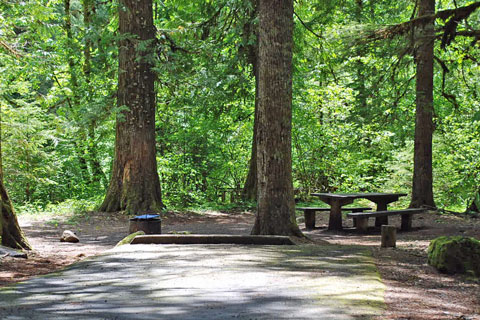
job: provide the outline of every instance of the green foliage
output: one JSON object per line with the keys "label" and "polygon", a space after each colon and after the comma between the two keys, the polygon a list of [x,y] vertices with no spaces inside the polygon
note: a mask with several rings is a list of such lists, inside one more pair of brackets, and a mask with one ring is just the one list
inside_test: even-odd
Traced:
{"label": "green foliage", "polygon": [[[110,70],[115,61],[114,25],[110,21],[113,11],[104,4],[98,7],[91,26],[87,29],[83,24],[81,4],[71,0],[71,30],[66,30],[63,1],[30,1],[19,5],[2,1],[4,25],[0,28],[0,40],[5,41],[12,50],[0,50],[0,81],[1,85],[0,104],[3,122],[3,161],[7,187],[14,202],[56,203],[73,197],[89,197],[102,191],[106,181],[105,176],[94,170],[93,161],[105,160],[99,166],[108,166],[112,147],[113,133],[111,129],[112,118],[109,114],[114,97],[115,73]],[[83,51],[87,40],[93,44],[91,50],[91,67],[89,75],[83,71],[86,63]],[[104,77],[109,71],[111,77]],[[103,179],[103,186],[98,182]]]}
{"label": "green foliage", "polygon": [[[0,3],[0,110],[2,118],[2,147],[5,182],[13,201],[26,212],[73,210],[85,198],[89,207],[101,200],[109,180],[114,148],[114,122],[119,113],[116,103],[118,21],[115,2],[96,2],[90,21],[83,19],[85,1],[70,0],[70,15],[65,13],[65,0],[4,1]],[[415,69],[411,38],[407,36],[374,42],[362,41],[367,33],[380,27],[408,21],[414,12],[414,1],[308,1],[302,0],[295,3],[293,107],[293,171],[295,187],[302,189],[302,197],[314,191],[394,191],[410,193],[412,176],[415,117]],[[248,0],[197,1],[178,0],[164,1],[154,0],[154,20],[157,31],[154,60],[158,79],[156,84],[157,106],[156,129],[158,167],[165,204],[169,207],[219,206],[218,189],[241,188],[246,178],[252,142],[255,95],[255,81],[248,50],[256,41],[253,2]],[[434,188],[437,205],[450,208],[465,208],[480,188],[480,122],[478,48],[470,38],[459,36],[445,51],[436,46],[435,87]],[[479,12],[469,18],[469,27],[478,30]],[[454,1],[441,1],[437,9],[455,8]],[[465,23],[461,22],[458,30],[467,30]],[[445,22],[438,20],[437,24],[440,29]],[[459,7],[468,1],[457,1]],[[400,205],[409,204],[406,197]]]}
{"label": "green foliage", "polygon": [[59,203],[54,204],[50,203],[46,205],[40,202],[31,202],[25,203],[16,207],[19,214],[36,215],[59,216],[65,214],[70,214],[74,216],[82,216],[89,212],[94,211],[99,205],[103,199],[103,197],[94,197],[94,198],[75,200],[77,199],[69,199]]}
{"label": "green foliage", "polygon": [[[183,205],[189,206],[217,199],[216,192],[219,188],[235,188],[242,185],[246,175],[251,142],[253,110],[253,79],[249,79],[250,71],[240,59],[237,47],[243,40],[239,33],[242,25],[238,14],[243,10],[248,10],[235,1],[208,3],[203,4],[179,1],[164,3],[161,11],[157,13],[157,28],[163,33],[160,37],[162,54],[157,67],[159,76],[158,91],[157,137],[159,149],[159,169],[167,206]],[[216,25],[211,25],[215,19]]]}

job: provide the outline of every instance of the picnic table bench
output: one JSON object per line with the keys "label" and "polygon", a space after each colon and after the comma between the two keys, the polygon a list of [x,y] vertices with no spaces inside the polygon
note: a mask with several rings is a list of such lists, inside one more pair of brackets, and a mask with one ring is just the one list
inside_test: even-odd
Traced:
{"label": "picnic table bench", "polygon": [[[296,210],[298,211],[302,211],[304,212],[304,216],[305,224],[307,230],[311,230],[315,228],[315,213],[318,212],[330,212],[330,208],[320,207],[297,207]],[[370,210],[373,208],[367,207],[342,207],[341,210],[344,211],[350,211],[353,213],[360,213],[366,210]]]}
{"label": "picnic table bench", "polygon": [[412,218],[413,214],[423,213],[426,209],[418,208],[409,208],[411,209],[393,210],[387,210],[367,212],[356,212],[348,213],[346,217],[352,218],[356,221],[355,225],[358,230],[362,232],[366,232],[368,227],[368,218],[373,217],[377,218],[380,217],[386,217],[394,215],[401,215],[401,230],[406,231],[411,229],[412,223]]}
{"label": "picnic table bench", "polygon": [[[330,205],[329,230],[342,230],[342,214],[341,214],[343,206],[353,203],[357,199],[363,198],[376,203],[376,211],[383,211],[387,210],[387,205],[398,200],[399,197],[407,195],[404,193],[381,193],[376,192],[372,193],[311,193],[312,196],[317,196],[324,202]],[[388,215],[386,216],[377,216],[374,224],[378,227],[388,224]]]}
{"label": "picnic table bench", "polygon": [[216,190],[217,200],[219,196],[220,197],[222,203],[226,201],[227,197],[227,194],[230,194],[230,203],[234,203],[236,200],[240,198],[241,192],[241,188],[239,187],[235,187],[237,188],[219,188]]}

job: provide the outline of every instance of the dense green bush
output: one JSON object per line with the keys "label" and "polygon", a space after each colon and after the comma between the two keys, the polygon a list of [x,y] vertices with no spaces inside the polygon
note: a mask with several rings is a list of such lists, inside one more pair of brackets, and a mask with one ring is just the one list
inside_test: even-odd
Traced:
{"label": "dense green bush", "polygon": [[[85,25],[81,2],[71,1],[71,29],[67,32],[64,1],[34,1],[17,4],[3,1],[0,5],[0,38],[11,50],[0,47],[0,109],[2,129],[2,148],[5,183],[16,205],[42,207],[72,199],[101,198],[107,186],[113,158],[114,122],[119,110],[114,109],[117,77],[117,10],[115,2],[98,2],[90,26]],[[377,42],[361,42],[368,32],[377,28],[409,20],[415,3],[406,1],[367,2],[359,9],[357,1],[297,1],[296,5],[293,100],[293,171],[295,188],[301,188],[304,196],[313,191],[391,191],[411,193],[415,115],[415,67],[409,40],[403,37]],[[195,2],[182,0],[154,2],[158,43],[155,68],[158,74],[156,131],[158,167],[165,203],[168,207],[193,206],[218,202],[217,191],[223,188],[241,188],[247,175],[252,141],[255,98],[255,81],[246,48],[255,43],[255,35],[247,31],[253,7],[251,1],[231,0]],[[434,189],[437,206],[463,211],[480,188],[480,107],[477,84],[480,74],[476,58],[479,46],[471,46],[471,39],[459,38],[444,50],[436,46],[435,85]],[[86,72],[87,59],[84,54],[86,43],[90,43],[90,71]],[[464,5],[466,1],[440,3],[447,8]],[[477,29],[478,13],[474,13],[471,26]],[[407,205],[407,198],[398,205]],[[447,72],[439,61],[446,63]]]}

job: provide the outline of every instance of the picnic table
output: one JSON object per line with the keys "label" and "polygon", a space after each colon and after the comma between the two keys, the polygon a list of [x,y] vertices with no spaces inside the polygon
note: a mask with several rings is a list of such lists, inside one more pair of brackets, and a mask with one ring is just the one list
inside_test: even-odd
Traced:
{"label": "picnic table", "polygon": [[[318,197],[324,202],[330,205],[330,213],[328,230],[342,230],[342,206],[353,203],[353,200],[363,198],[369,200],[375,203],[377,207],[377,211],[386,211],[389,203],[397,201],[402,196],[408,195],[404,193],[313,193],[310,195]],[[388,223],[388,216],[384,215],[376,217],[375,226],[380,226]]]}

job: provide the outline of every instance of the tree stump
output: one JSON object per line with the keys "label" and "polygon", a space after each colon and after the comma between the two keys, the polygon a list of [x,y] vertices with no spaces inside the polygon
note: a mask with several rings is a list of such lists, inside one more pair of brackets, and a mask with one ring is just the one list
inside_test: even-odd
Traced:
{"label": "tree stump", "polygon": [[385,248],[390,247],[396,247],[396,230],[395,226],[389,225],[382,225],[381,228],[381,247]]}

